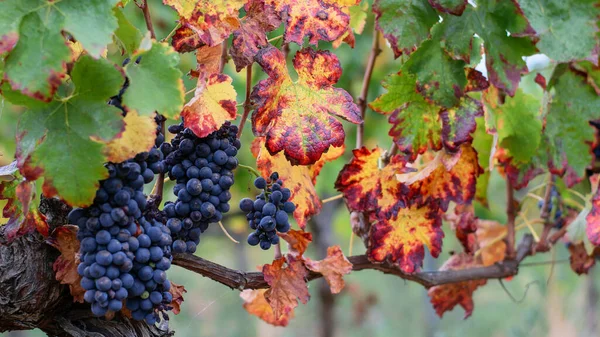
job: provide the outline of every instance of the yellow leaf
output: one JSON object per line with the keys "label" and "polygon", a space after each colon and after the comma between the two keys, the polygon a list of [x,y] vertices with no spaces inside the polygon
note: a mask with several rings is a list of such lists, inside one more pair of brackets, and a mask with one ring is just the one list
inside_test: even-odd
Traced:
{"label": "yellow leaf", "polygon": [[119,136],[108,143],[105,150],[109,162],[121,162],[134,157],[138,153],[149,151],[153,146],[155,142],[157,127],[153,116],[139,116],[136,111],[129,111],[124,119],[125,125],[125,130]]}

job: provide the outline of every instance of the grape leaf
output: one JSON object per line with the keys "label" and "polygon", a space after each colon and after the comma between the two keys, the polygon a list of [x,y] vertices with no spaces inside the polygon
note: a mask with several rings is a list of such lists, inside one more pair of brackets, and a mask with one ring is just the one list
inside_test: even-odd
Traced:
{"label": "grape leaf", "polygon": [[548,147],[550,168],[555,172],[561,175],[567,173],[566,182],[568,186],[572,186],[584,177],[585,169],[592,161],[592,156],[589,145],[594,139],[594,129],[589,125],[589,121],[600,118],[600,98],[593,88],[585,83],[585,78],[564,67],[556,70],[549,84],[549,88],[554,88],[555,94],[548,110],[542,143]]}
{"label": "grape leaf", "polygon": [[217,130],[227,121],[233,120],[237,117],[236,96],[236,92],[232,84],[232,79],[227,75],[218,73],[214,73],[209,75],[199,77],[194,97],[185,105],[181,114],[185,123],[185,127],[190,128],[198,137],[202,138]]}
{"label": "grape leaf", "polygon": [[24,17],[19,28],[20,33],[19,42],[6,58],[4,78],[9,81],[12,89],[20,91],[24,94],[42,101],[49,102],[60,84],[67,70],[67,63],[71,61],[71,54],[60,31],[61,27],[61,20],[54,12],[48,16],[43,16],[37,12],[32,12]]}
{"label": "grape leaf", "polygon": [[49,232],[49,228],[44,215],[40,213],[35,202],[33,202],[35,195],[35,188],[33,183],[26,180],[22,180],[18,176],[15,180],[0,180],[0,200],[8,200],[2,211],[2,217],[8,220],[2,227],[4,236],[9,243],[20,236],[37,231],[44,236],[48,236]]}
{"label": "grape leaf", "polygon": [[540,51],[558,62],[566,62],[578,59],[582,59],[592,56],[593,50],[597,43],[597,18],[600,13],[596,1],[592,0],[543,0],[539,1],[520,1],[523,12],[539,36],[539,40],[536,45]]}
{"label": "grape leaf", "polygon": [[288,252],[293,256],[297,257],[301,257],[304,253],[312,240],[312,234],[304,231],[305,230],[296,230],[292,229],[285,233],[278,233],[279,236],[288,243]]}
{"label": "grape leaf", "polygon": [[481,103],[478,101],[469,97],[464,97],[459,102],[458,106],[446,109],[444,107],[440,112],[440,117],[442,124],[442,137],[443,143],[446,149],[452,151],[458,151],[462,144],[469,143],[474,139],[471,135],[477,128],[476,117],[482,116],[484,112]]}
{"label": "grape leaf", "polygon": [[441,12],[447,13],[458,16],[462,15],[468,3],[468,0],[429,0],[429,4],[434,8]]}
{"label": "grape leaf", "polygon": [[123,132],[106,144],[105,153],[108,161],[118,163],[133,158],[136,154],[149,151],[154,146],[155,142],[157,126],[153,116],[139,116],[136,111],[130,109],[124,119],[125,128]]}
{"label": "grape leaf", "polygon": [[55,229],[47,240],[48,243],[60,251],[60,254],[53,264],[53,268],[56,280],[69,286],[70,292],[75,302],[83,303],[85,290],[80,286],[81,277],[78,273],[77,268],[79,264],[79,252],[80,244],[76,237],[78,226],[64,225]]}
{"label": "grape leaf", "polygon": [[586,231],[587,237],[591,243],[595,246],[600,246],[600,189],[597,190],[592,199],[591,204],[591,209],[586,217]]}
{"label": "grape leaf", "polygon": [[378,30],[382,32],[384,36],[389,42],[396,58],[403,54],[409,54],[413,51],[425,40],[430,37],[430,29],[439,19],[438,15],[430,5],[427,0],[376,0],[373,5],[373,11],[376,16],[376,26]]}
{"label": "grape leaf", "polygon": [[351,211],[366,212],[374,211],[379,209],[386,216],[393,213],[398,209],[406,206],[406,201],[403,196],[409,191],[396,179],[396,174],[409,172],[411,169],[405,167],[404,162],[397,156],[393,158],[391,163],[380,169],[379,166],[379,160],[382,155],[382,150],[377,147],[371,151],[364,147],[362,148],[353,150],[353,157],[349,163],[341,170],[335,183],[336,189],[344,194],[344,198],[348,207]]}
{"label": "grape leaf", "polygon": [[334,160],[343,154],[345,146],[337,147],[333,147],[327,152],[314,164],[309,166],[299,165],[292,165],[285,157],[282,153],[271,155],[265,146],[265,137],[256,137],[253,143],[253,153],[257,158],[257,167],[263,176],[267,177],[273,172],[278,172],[281,180],[284,182],[283,186],[289,188],[292,192],[290,201],[297,205],[294,213],[294,217],[301,228],[305,228],[306,225],[311,216],[319,213],[322,206],[321,201],[318,195],[315,187],[316,183],[316,179],[319,174],[321,169],[326,162]]}
{"label": "grape leaf", "polygon": [[[233,30],[239,27],[238,11],[246,1],[242,0],[201,0],[197,1],[181,0],[163,0],[163,3],[170,6],[176,10],[180,17],[179,21],[181,25],[173,39],[173,44],[179,44],[177,36],[190,36],[186,34],[192,33],[196,35],[201,43],[211,46],[219,44],[229,37]],[[181,33],[184,31],[188,33]]]}
{"label": "grape leaf", "polygon": [[187,292],[183,285],[179,285],[173,282],[171,282],[171,287],[169,291],[172,295],[173,300],[172,301],[170,305],[172,308],[172,312],[176,315],[180,313],[181,309],[181,303],[184,301],[183,294]]}
{"label": "grape leaf", "polygon": [[506,251],[506,241],[499,239],[504,237],[507,231],[506,227],[495,221],[478,219],[476,221],[477,230],[476,236],[479,247],[481,260],[483,266],[489,266],[504,260]]}
{"label": "grape leaf", "polygon": [[470,204],[475,194],[477,178],[482,171],[478,163],[477,152],[470,146],[465,144],[460,149],[460,151],[454,154],[449,154],[444,151],[440,151],[422,170],[415,172],[411,172],[397,175],[397,179],[410,188],[410,198],[411,203],[416,203],[420,205],[427,203],[439,202],[440,208],[445,211],[448,207],[450,200],[458,204]]}
{"label": "grape leaf", "polygon": [[281,25],[281,18],[275,13],[275,9],[271,6],[267,6],[263,0],[250,0],[245,6],[246,12],[246,16],[240,20],[240,28],[234,31],[230,53],[234,62],[238,72],[245,67],[250,65],[254,62],[254,58],[260,49],[268,46],[266,33],[272,31]]}
{"label": "grape leaf", "polygon": [[306,304],[310,298],[306,281],[308,271],[304,266],[302,260],[296,260],[289,255],[287,259],[284,257],[274,260],[272,264],[267,264],[263,266],[262,271],[264,275],[264,280],[271,286],[265,293],[265,298],[272,308],[276,320],[280,320],[284,316],[288,316],[298,304],[298,300]]}
{"label": "grape leaf", "polygon": [[359,110],[352,98],[345,90],[332,87],[340,79],[341,67],[336,56],[327,51],[315,51],[311,49],[302,49],[295,55],[293,63],[298,75],[298,82],[293,82],[287,72],[284,54],[273,46],[260,50],[257,56],[257,61],[270,78],[261,81],[255,86],[250,97],[257,107],[252,116],[253,131],[256,136],[266,136],[266,146],[270,153],[275,154],[283,150],[286,157],[293,164],[307,165],[315,163],[330,146],[339,147],[344,143],[345,135],[342,124],[329,114],[336,115],[356,124],[362,123]]}
{"label": "grape leaf", "polygon": [[454,212],[445,214],[445,220],[449,221],[452,228],[455,232],[456,237],[463,246],[466,253],[473,254],[478,248],[475,235],[477,228],[477,219],[475,216],[473,204],[467,205],[456,205]]}
{"label": "grape leaf", "polygon": [[198,77],[205,75],[209,75],[215,73],[220,73],[220,68],[222,49],[222,45],[218,45],[213,47],[205,46],[201,47],[196,50],[196,56]]}
{"label": "grape leaf", "polygon": [[429,203],[421,207],[413,206],[399,209],[387,219],[381,213],[377,213],[375,222],[371,228],[367,253],[369,259],[375,262],[382,262],[388,260],[398,265],[403,272],[412,273],[422,266],[425,252],[423,247],[427,246],[430,253],[433,257],[437,257],[441,251],[444,234],[441,228],[441,218],[437,205]]}
{"label": "grape leaf", "polygon": [[175,119],[178,116],[183,107],[185,92],[180,70],[178,69],[179,57],[167,44],[163,43],[153,42],[150,50],[140,51],[131,57],[136,58],[142,56],[141,63],[131,62],[125,67],[126,73],[130,80],[130,86],[123,96],[123,104],[129,108],[137,111],[140,116],[151,116],[155,111],[166,117]]}
{"label": "grape leaf", "polygon": [[322,1],[302,0],[266,0],[267,4],[271,5],[285,22],[284,39],[286,43],[294,42],[302,46],[304,37],[309,37],[309,43],[315,45],[321,40],[326,41],[334,41],[346,31],[351,17],[342,9],[349,6],[358,4],[361,0],[326,0]]}
{"label": "grape leaf", "polygon": [[143,37],[142,33],[126,18],[121,9],[115,8],[114,7],[113,12],[116,18],[117,18],[118,26],[114,33],[114,37],[118,42],[122,48],[128,55],[132,55],[136,52],[139,47]]}
{"label": "grape leaf", "polygon": [[513,157],[515,162],[524,163],[528,163],[536,153],[541,140],[542,126],[542,121],[540,115],[540,101],[531,95],[525,93],[521,90],[517,90],[514,97],[506,97],[503,105],[498,105],[498,94],[496,88],[489,88],[484,95],[484,102],[486,102],[487,111],[490,115],[494,122],[494,129],[496,129],[498,134],[498,144],[507,151]]}
{"label": "grape leaf", "polygon": [[[20,170],[29,180],[35,180],[42,174],[46,180],[43,186],[44,194],[48,197],[58,194],[71,205],[84,206],[92,202],[100,180],[106,178],[108,174],[102,164],[107,161],[103,153],[104,143],[111,140],[124,128],[119,109],[106,104],[107,100],[118,92],[124,80],[123,74],[105,59],[94,60],[89,56],[82,56],[74,66],[71,76],[75,89],[69,96],[59,98],[49,104],[31,109],[22,115],[17,132],[18,148],[17,152],[20,159]],[[63,159],[69,157],[68,162]],[[42,143],[36,148],[37,143]]]}
{"label": "grape leaf", "polygon": [[266,289],[260,289],[254,290],[246,289],[240,293],[240,296],[244,302],[243,307],[249,313],[258,317],[262,320],[272,325],[284,327],[288,325],[290,319],[294,317],[294,311],[293,309],[284,314],[279,317],[275,316],[272,308],[265,298]]}
{"label": "grape leaf", "polygon": [[[208,46],[203,43],[198,35],[195,31],[188,27],[181,26],[183,27],[178,28],[172,37],[171,44],[174,49],[180,53],[185,53],[194,51],[203,46]],[[220,46],[220,44],[215,44],[215,46],[209,46],[212,47]],[[221,50],[221,48],[218,49]]]}
{"label": "grape leaf", "polygon": [[513,158],[508,154],[506,150],[502,148],[497,148],[495,155],[495,159],[498,161],[500,172],[505,174],[507,179],[510,181],[513,188],[519,190],[527,186],[532,179],[545,171],[542,167],[546,164],[544,162],[536,157],[532,158],[530,163],[515,163]]}
{"label": "grape leaf", "polygon": [[[464,318],[468,318],[472,313],[474,306],[472,295],[478,287],[486,284],[487,280],[474,280],[435,286],[429,289],[428,292],[431,302],[437,314],[442,317],[445,312],[453,309],[456,305],[460,305],[464,308],[465,312]],[[440,271],[459,270],[467,269],[480,266],[480,264],[470,255],[462,253],[452,255],[440,269]]]}
{"label": "grape leaf", "polygon": [[350,273],[352,270],[352,265],[343,254],[339,246],[333,246],[327,248],[327,256],[325,259],[318,261],[314,261],[306,257],[304,258],[306,268],[315,272],[321,273],[329,285],[332,293],[336,294],[341,292],[345,285],[343,278],[343,275]]}
{"label": "grape leaf", "polygon": [[13,49],[19,39],[19,27],[21,23],[21,19],[26,15],[44,3],[42,0],[31,1],[13,0],[7,0],[0,2],[0,55]]}
{"label": "grape leaf", "polygon": [[595,259],[594,255],[588,255],[584,244],[585,243],[581,242],[576,244],[569,244],[568,248],[570,256],[569,257],[570,265],[573,271],[574,271],[579,275],[583,274],[587,274],[590,269],[595,265]]}

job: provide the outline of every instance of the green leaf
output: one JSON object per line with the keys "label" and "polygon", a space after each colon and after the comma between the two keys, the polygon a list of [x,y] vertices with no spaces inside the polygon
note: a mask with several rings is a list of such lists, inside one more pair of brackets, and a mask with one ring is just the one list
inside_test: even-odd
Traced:
{"label": "green leaf", "polygon": [[7,0],[3,1],[0,1],[0,54],[11,50],[18,41],[19,36],[18,32],[22,17],[37,7],[45,3],[41,0],[29,0],[25,1],[21,0]]}
{"label": "green leaf", "polygon": [[536,153],[541,140],[542,122],[540,118],[540,101],[534,97],[524,93],[520,88],[516,93],[514,97],[506,97],[504,104],[496,108],[493,112],[495,119],[495,123],[498,135],[498,141],[501,147],[507,149],[513,158],[518,162],[527,163]]}
{"label": "green leaf", "polygon": [[0,92],[5,99],[9,102],[14,105],[19,105],[26,106],[30,108],[42,106],[48,103],[46,103],[23,94],[19,91],[13,90],[8,82],[4,82],[0,87]]}
{"label": "green leaf", "polygon": [[60,13],[64,15],[64,29],[74,36],[76,40],[80,42],[84,49],[91,55],[96,58],[100,57],[107,46],[111,41],[113,33],[117,27],[117,20],[113,14],[112,9],[119,1],[117,0],[89,0],[85,1],[77,0],[62,0],[54,5]]}
{"label": "green leaf", "polygon": [[473,140],[472,145],[478,153],[478,158],[479,164],[483,169],[487,171],[490,162],[490,158],[492,150],[493,144],[493,136],[487,133],[486,129],[485,120],[483,117],[475,118],[477,126],[475,131],[473,135]]}
{"label": "green leaf", "polygon": [[156,111],[169,118],[176,118],[179,114],[183,107],[184,99],[184,87],[181,78],[182,74],[178,68],[179,56],[171,47],[164,43],[153,42],[151,49],[147,51],[136,53],[134,57],[142,56],[141,63],[130,62],[126,67],[126,73],[130,80],[130,85],[123,98],[123,103],[130,108],[137,110],[140,115],[151,115]]}
{"label": "green leaf", "polygon": [[383,33],[385,37],[390,43],[396,57],[398,57],[404,53],[409,54],[425,40],[430,37],[430,29],[439,19],[438,15],[434,9],[430,6],[427,0],[376,0],[373,6],[373,10],[376,15],[377,28]]}
{"label": "green leaf", "polygon": [[125,51],[128,55],[132,55],[138,49],[143,36],[141,32],[126,18],[121,9],[115,8],[114,7],[113,11],[118,21],[118,27],[115,33],[115,37]]}
{"label": "green leaf", "polygon": [[467,6],[468,0],[429,0],[429,3],[435,8],[441,12],[448,13],[454,15],[460,16],[463,12]]}
{"label": "green leaf", "polygon": [[19,90],[27,95],[40,100],[49,102],[60,84],[66,70],[66,64],[71,60],[71,54],[60,32],[60,17],[52,13],[42,18],[38,12],[34,12],[25,16],[21,22],[19,42],[5,60],[5,78],[10,82],[12,89]]}
{"label": "green leaf", "polygon": [[[118,93],[124,77],[114,65],[105,59],[94,60],[91,56],[85,55],[74,66],[72,79],[75,89],[71,95],[58,99],[47,105],[34,108],[22,115],[17,136],[19,143],[18,152],[25,156],[31,153],[30,161],[24,166],[32,175],[41,174],[45,177],[44,191],[48,196],[57,194],[71,205],[84,206],[92,203],[99,180],[106,178],[107,173],[103,165],[106,160],[103,150],[106,142],[114,138],[124,127],[120,110],[106,103],[109,97]],[[42,142],[37,148],[33,149],[37,142]]]}
{"label": "green leaf", "polygon": [[584,77],[577,74],[566,67],[559,67],[549,82],[555,93],[546,118],[546,125],[544,135],[544,141],[548,146],[551,164],[554,169],[560,171],[567,171],[566,184],[571,186],[584,176],[586,167],[591,163],[592,157],[590,146],[594,139],[594,130],[589,124],[589,120],[600,119],[600,98],[591,86],[586,83]]}
{"label": "green leaf", "polygon": [[597,43],[597,34],[598,28],[596,24],[600,11],[596,0],[540,0],[536,1],[520,1],[523,11],[533,27],[537,32],[539,39],[537,46],[542,53],[559,62],[566,62],[591,56],[593,48]]}
{"label": "green leaf", "polygon": [[425,97],[430,99],[442,106],[448,108],[457,105],[464,92],[464,88],[467,82],[464,69],[465,62],[461,60],[454,60],[442,49],[436,33],[437,24],[433,29],[434,38],[424,41],[418,49],[412,53],[410,57],[403,66],[404,69],[416,76],[419,90]]}

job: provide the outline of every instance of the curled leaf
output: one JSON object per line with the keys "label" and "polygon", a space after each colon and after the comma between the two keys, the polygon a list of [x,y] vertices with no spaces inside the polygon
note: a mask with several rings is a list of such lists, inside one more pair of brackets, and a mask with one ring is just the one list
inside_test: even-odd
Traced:
{"label": "curled leaf", "polygon": [[303,255],[312,239],[312,234],[301,230],[294,230],[292,229],[285,233],[278,233],[279,236],[289,244],[289,253],[294,256],[299,257]]}
{"label": "curled leaf", "polygon": [[321,273],[329,285],[332,293],[335,294],[339,293],[344,287],[345,283],[342,276],[349,273],[352,271],[352,265],[343,254],[339,246],[333,246],[327,248],[327,257],[324,259],[317,262],[305,257],[305,266],[309,269],[315,272]]}

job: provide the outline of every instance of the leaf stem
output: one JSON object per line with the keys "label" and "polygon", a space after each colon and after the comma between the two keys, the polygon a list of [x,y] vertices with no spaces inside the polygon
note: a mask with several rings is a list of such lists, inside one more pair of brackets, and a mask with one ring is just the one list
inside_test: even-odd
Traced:
{"label": "leaf stem", "polygon": [[161,42],[165,42],[170,39],[181,26],[181,24],[179,21],[177,24],[172,30],[165,38],[161,39],[160,43]]}
{"label": "leaf stem", "polygon": [[276,40],[280,39],[284,36],[283,35],[279,35],[277,36],[267,40],[268,43],[269,41],[269,43]]}
{"label": "leaf stem", "polygon": [[239,244],[239,241],[235,240],[228,232],[223,225],[221,221],[218,222],[218,223],[221,229],[226,236],[233,242],[237,244]]}
{"label": "leaf stem", "polygon": [[343,194],[339,194],[334,196],[333,196],[322,200],[321,203],[323,204],[340,199],[344,197],[344,195]]}
{"label": "leaf stem", "polygon": [[151,16],[148,5],[147,0],[143,0],[142,4],[138,4],[138,7],[142,9],[146,25],[147,28],[151,35],[151,39],[156,39],[156,36],[154,28],[152,23]]}
{"label": "leaf stem", "polygon": [[360,95],[356,102],[359,107],[361,115],[362,123],[357,126],[356,148],[360,148],[363,144],[364,130],[364,122],[366,114],[367,103],[369,87],[375,63],[377,57],[381,52],[379,45],[379,32],[375,27],[373,30],[373,41],[368,61],[366,66]]}
{"label": "leaf stem", "polygon": [[250,95],[252,84],[252,63],[246,67],[246,81],[245,100],[243,104],[244,110],[238,128],[237,138],[239,139],[241,136],[247,119],[250,111]]}
{"label": "leaf stem", "polygon": [[238,167],[243,168],[247,170],[253,174],[257,177],[260,177],[261,175],[257,170],[249,166],[241,164],[238,164]]}

